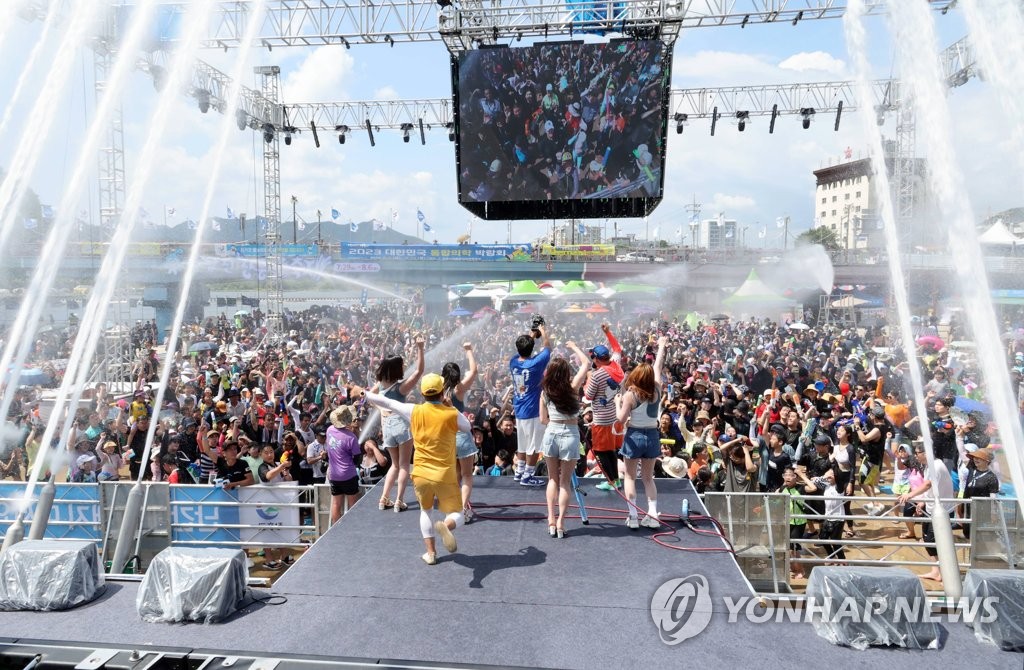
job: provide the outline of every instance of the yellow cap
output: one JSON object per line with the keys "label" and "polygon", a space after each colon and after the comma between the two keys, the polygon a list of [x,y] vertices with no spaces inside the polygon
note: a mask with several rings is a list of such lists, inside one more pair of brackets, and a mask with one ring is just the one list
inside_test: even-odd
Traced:
{"label": "yellow cap", "polygon": [[431,373],[424,376],[421,381],[420,386],[421,393],[425,396],[431,396],[438,395],[443,391],[444,385],[444,381],[442,377],[435,373]]}

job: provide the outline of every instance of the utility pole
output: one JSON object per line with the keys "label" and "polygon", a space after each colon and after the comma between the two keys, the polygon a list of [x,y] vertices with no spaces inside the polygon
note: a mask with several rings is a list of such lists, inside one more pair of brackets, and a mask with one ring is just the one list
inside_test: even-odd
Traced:
{"label": "utility pole", "polygon": [[783,250],[788,250],[788,230],[790,222],[790,218],[787,214],[783,219],[784,223],[784,245]]}
{"label": "utility pole", "polygon": [[296,216],[298,197],[292,194],[291,198],[291,202],[293,206],[293,244],[297,244],[297,214]]}
{"label": "utility pole", "polygon": [[691,245],[694,249],[697,245],[697,231],[699,224],[699,220],[702,204],[697,201],[695,193],[692,202],[686,206],[686,210],[690,213]]}
{"label": "utility pole", "polygon": [[321,225],[322,213],[319,208],[317,211],[317,238],[318,254],[322,244],[321,231]]}

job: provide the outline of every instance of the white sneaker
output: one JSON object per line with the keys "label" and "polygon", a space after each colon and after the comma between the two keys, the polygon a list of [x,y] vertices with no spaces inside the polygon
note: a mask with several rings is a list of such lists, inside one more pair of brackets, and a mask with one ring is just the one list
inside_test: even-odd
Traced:
{"label": "white sneaker", "polygon": [[457,551],[457,541],[451,529],[449,529],[444,521],[435,521],[434,528],[436,532],[440,537],[446,549],[449,553],[453,553]]}
{"label": "white sneaker", "polygon": [[639,528],[639,524],[637,518],[633,517],[628,517],[626,521],[627,527],[632,530],[635,530]]}
{"label": "white sneaker", "polygon": [[423,554],[420,558],[428,565],[435,565],[437,561],[436,560],[436,554],[427,552]]}
{"label": "white sneaker", "polygon": [[640,526],[647,528],[655,529],[659,529],[661,525],[660,521],[655,517],[651,515],[646,515],[640,522]]}

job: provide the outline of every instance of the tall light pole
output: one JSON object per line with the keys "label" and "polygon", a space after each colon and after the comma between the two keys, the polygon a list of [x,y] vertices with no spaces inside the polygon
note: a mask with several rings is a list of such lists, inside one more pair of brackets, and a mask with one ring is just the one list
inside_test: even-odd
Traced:
{"label": "tall light pole", "polygon": [[319,208],[317,211],[317,238],[318,254],[322,245],[321,230],[322,211]]}
{"label": "tall light pole", "polygon": [[297,244],[297,220],[296,209],[298,200],[297,196],[293,195],[291,197],[291,202],[293,206],[293,244]]}

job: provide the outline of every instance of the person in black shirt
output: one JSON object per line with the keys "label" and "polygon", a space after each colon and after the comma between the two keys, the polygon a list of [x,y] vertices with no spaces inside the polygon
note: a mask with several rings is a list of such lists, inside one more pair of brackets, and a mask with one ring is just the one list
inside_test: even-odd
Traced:
{"label": "person in black shirt", "polygon": [[[832,443],[830,438],[823,434],[819,434],[814,437],[814,446],[813,450],[802,454],[798,464],[804,468],[807,478],[813,482],[817,481],[832,469],[831,453]],[[825,513],[824,489],[816,487],[814,491],[807,490],[805,505],[821,516]],[[809,531],[812,523],[809,519],[808,523]]]}
{"label": "person in black shirt", "polygon": [[[987,447],[967,453],[968,464],[965,480],[961,485],[963,493],[963,498],[968,500],[972,498],[989,497],[998,493],[1000,486],[997,476],[989,468],[993,453]],[[970,524],[964,523],[961,528],[966,538],[970,538]],[[975,517],[972,510],[971,518]]]}
{"label": "person in black shirt", "polygon": [[219,479],[225,480],[224,489],[229,490],[239,487],[252,485],[254,482],[252,473],[247,463],[238,458],[238,443],[233,441],[228,441],[222,445],[221,450],[223,455],[216,460],[217,475]]}

